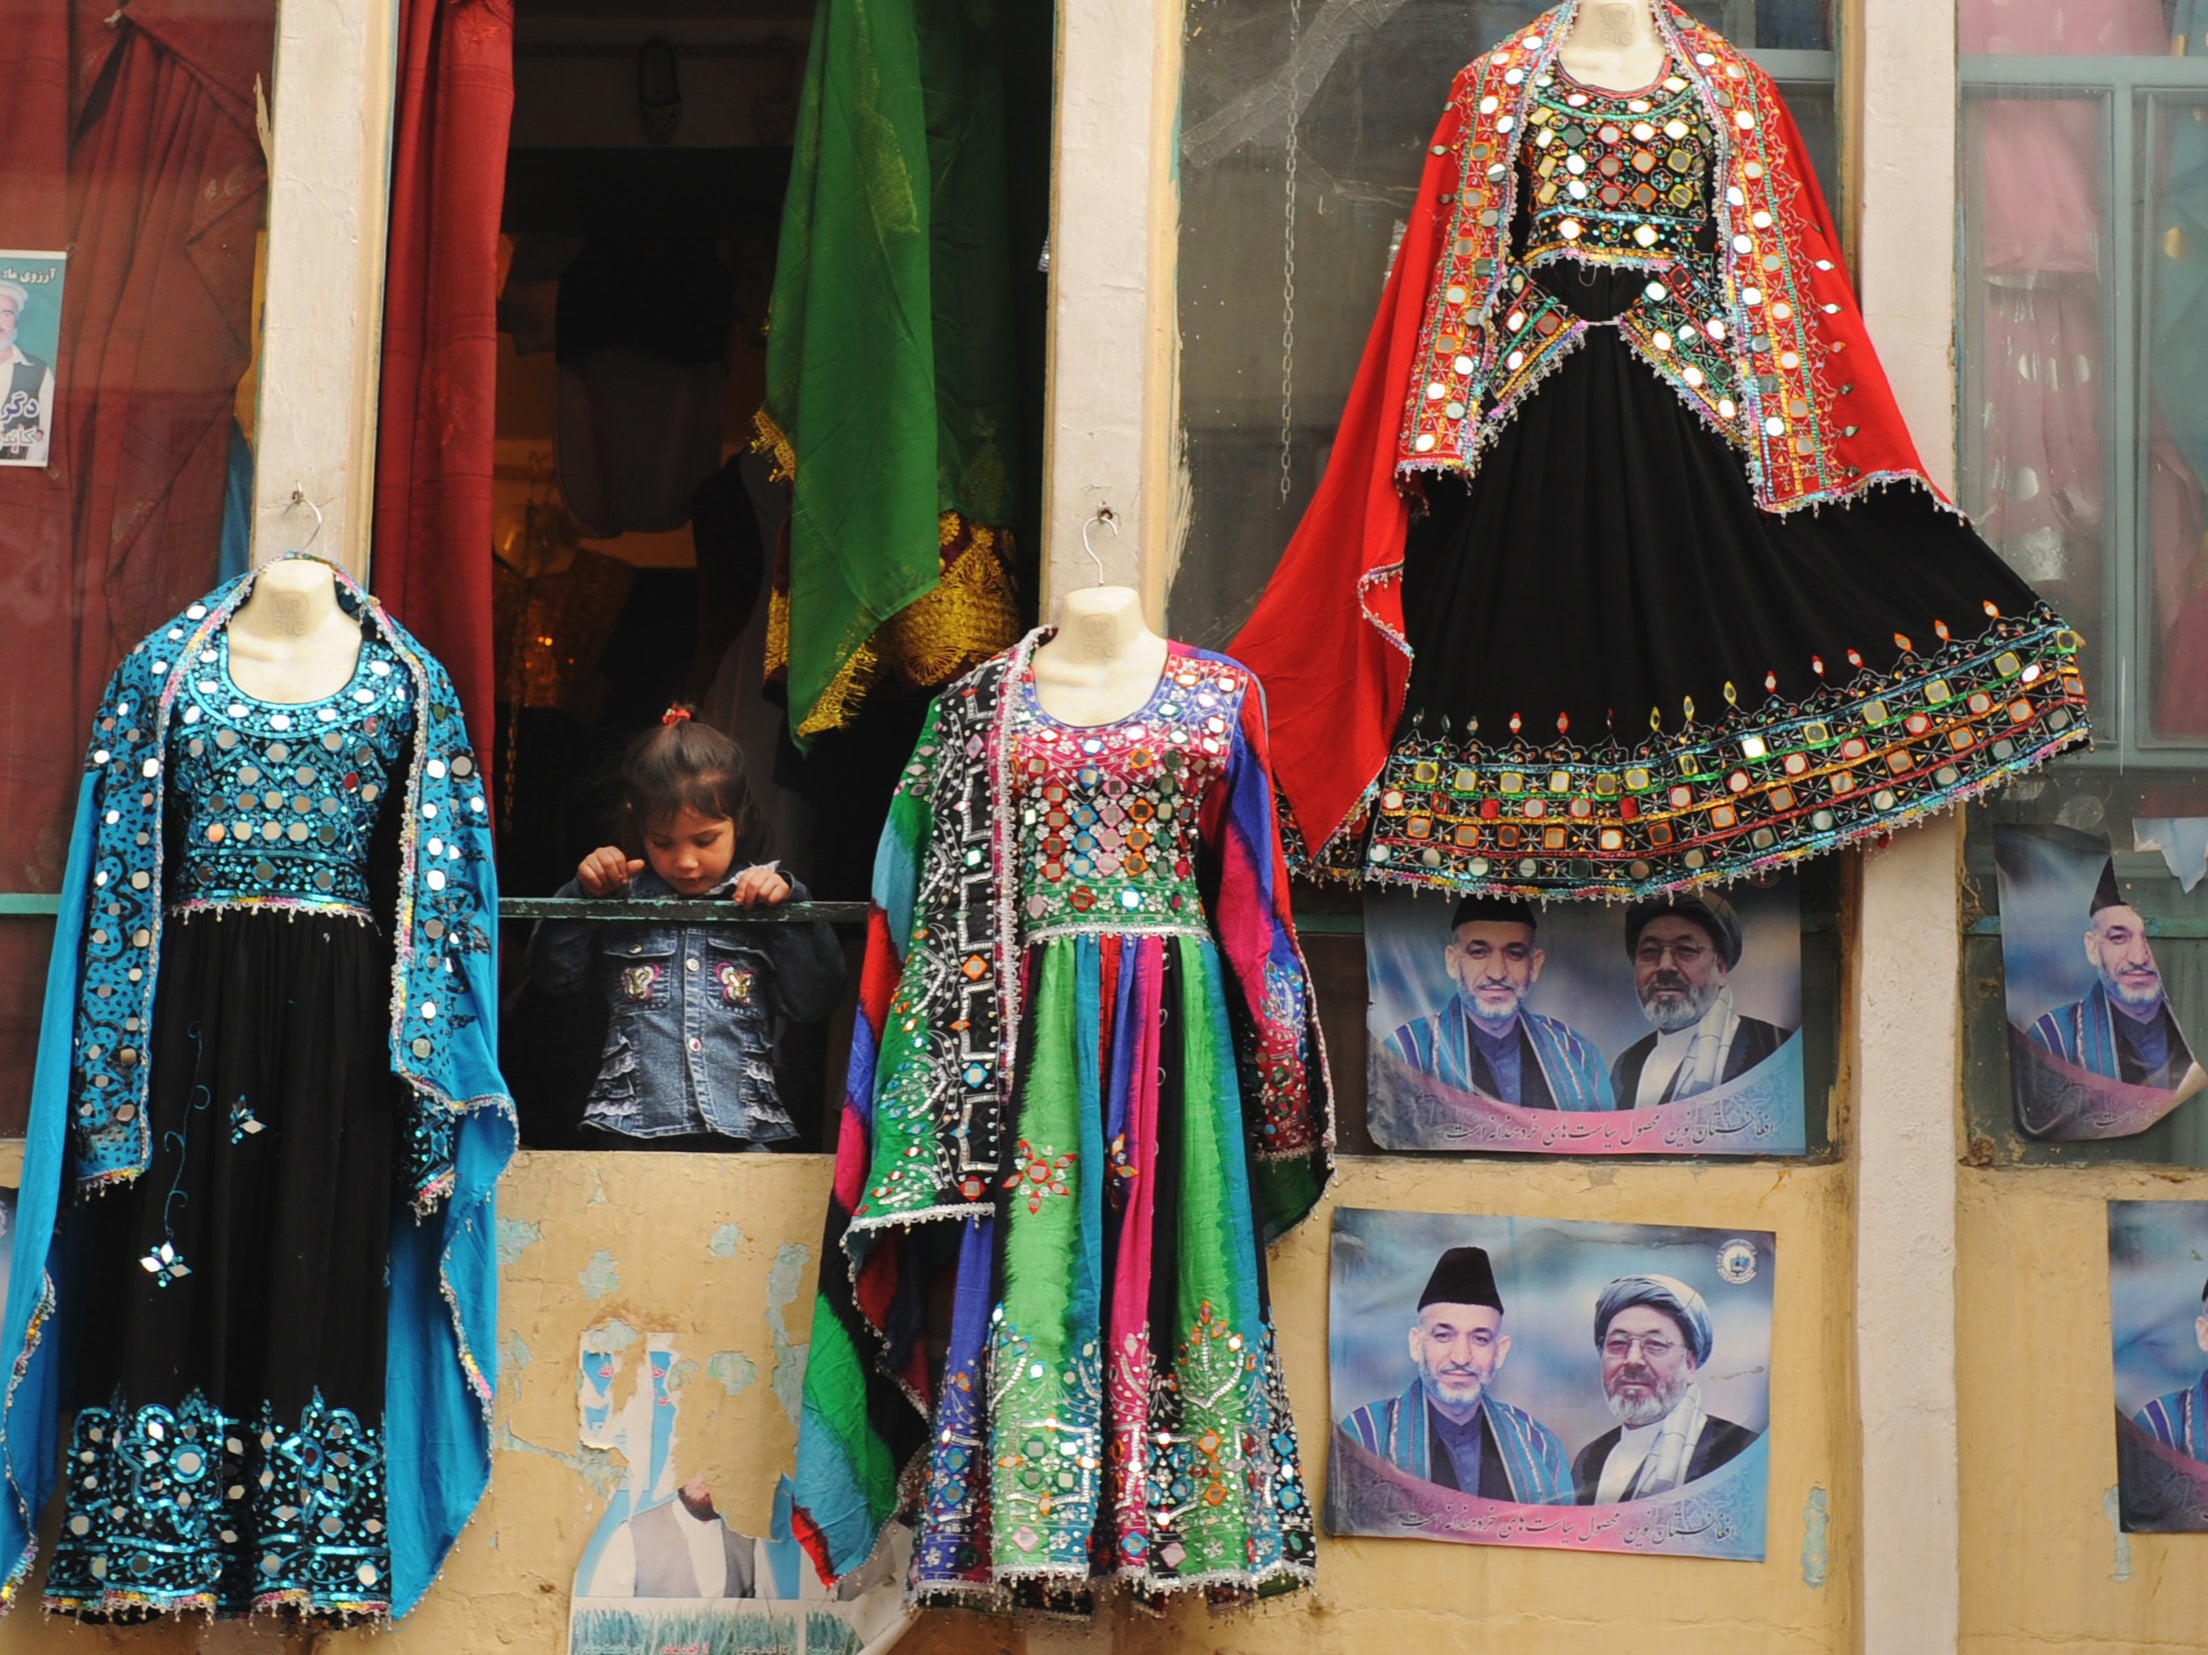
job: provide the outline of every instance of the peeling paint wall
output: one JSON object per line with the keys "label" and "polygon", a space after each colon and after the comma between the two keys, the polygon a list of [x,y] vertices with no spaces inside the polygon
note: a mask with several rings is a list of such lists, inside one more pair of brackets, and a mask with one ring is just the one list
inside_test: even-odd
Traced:
{"label": "peeling paint wall", "polygon": [[[1136,1655],[1277,1650],[1389,1655],[1400,1649],[1565,1655],[1616,1649],[1627,1634],[1635,1651],[1846,1651],[1854,1646],[1852,1435],[1847,1422],[1849,1198],[1845,1168],[1583,1166],[1360,1160],[1347,1165],[1336,1194],[1344,1204],[1767,1228],[1780,1234],[1769,1559],[1762,1564],[1577,1556],[1400,1542],[1323,1540],[1316,1594],[1223,1617],[1191,1604],[1157,1619],[1114,1605],[1095,1629],[1025,1628],[967,1615],[930,1616],[900,1647],[917,1655],[976,1655],[1108,1648]],[[670,1332],[691,1365],[669,1378],[682,1391],[680,1465],[707,1473],[732,1524],[750,1533],[764,1529],[776,1474],[789,1468],[829,1163],[816,1158],[524,1154],[502,1194],[500,1449],[490,1495],[427,1604],[381,1647],[398,1651],[559,1650],[572,1575],[587,1538],[626,1468],[618,1454],[581,1446],[576,1355],[590,1330]],[[1325,1321],[1328,1220],[1324,1210],[1273,1253],[1273,1284],[1293,1399],[1314,1476],[1321,1475],[1328,1432]],[[36,1621],[0,1622],[0,1655],[21,1647],[9,1634]]]}
{"label": "peeling paint wall", "polygon": [[2208,1198],[2208,1175],[2143,1171],[1964,1169],[1961,1190],[1958,1367],[1962,1407],[1962,1650],[1967,1655],[2001,1655],[2027,1648],[2103,1653],[2208,1651],[2208,1536],[2119,1533],[2113,1519],[2116,1475],[2105,1202],[2113,1200]]}
{"label": "peeling paint wall", "polygon": [[[1106,1648],[1138,1654],[1275,1649],[1389,1655],[1400,1649],[1566,1654],[1615,1650],[1628,1634],[1636,1651],[1848,1651],[1854,1644],[1852,1437],[1847,1421],[1849,1198],[1845,1168],[1713,1168],[1421,1163],[1362,1159],[1347,1166],[1336,1195],[1345,1204],[1775,1229],[1782,1240],[1774,1363],[1770,1548],[1764,1564],[1578,1556],[1371,1540],[1323,1541],[1316,1594],[1218,1618],[1194,1604],[1157,1619],[1114,1605],[1096,1629],[1022,1628],[962,1614],[930,1617],[900,1646],[919,1655],[968,1655]],[[787,1469],[829,1163],[792,1157],[523,1155],[505,1189],[500,1438],[491,1494],[426,1606],[382,1647],[413,1651],[560,1649],[574,1564],[623,1469],[616,1456],[580,1446],[575,1354],[589,1329],[668,1330],[698,1366],[684,1374],[682,1465],[706,1471],[737,1528],[764,1528],[776,1472]],[[1323,1211],[1273,1254],[1273,1284],[1293,1399],[1314,1475],[1322,1474],[1328,1427],[1325,1346],[1327,1219]],[[22,1620],[0,1627],[0,1653],[34,1646],[8,1638]]]}
{"label": "peeling paint wall", "polygon": [[[0,1622],[0,1653],[375,1648],[432,1655],[508,1650],[547,1655],[564,1649],[571,1582],[591,1533],[630,1470],[621,1448],[589,1445],[593,1436],[648,1383],[645,1353],[663,1334],[679,1356],[662,1382],[679,1404],[673,1462],[684,1476],[704,1472],[733,1527],[764,1533],[777,1474],[789,1469],[830,1163],[824,1157],[522,1154],[501,1191],[501,1364],[492,1489],[425,1604],[394,1633],[286,1637],[273,1628],[86,1630],[18,1610]],[[1849,1197],[1845,1168],[1603,1166],[1358,1160],[1346,1165],[1335,1197],[1353,1205],[1774,1229],[1780,1236],[1768,1560],[1761,1564],[1587,1556],[1370,1540],[1322,1541],[1317,1592],[1217,1618],[1196,1603],[1155,1618],[1113,1603],[1095,1628],[1024,1627],[959,1613],[928,1617],[899,1647],[916,1655],[1042,1655],[1062,1648],[1167,1653],[1305,1650],[1321,1655],[1613,1653],[1627,1636],[1636,1654],[1846,1652],[1854,1643],[1852,1435],[1847,1422]],[[1328,1431],[1325,1318],[1328,1218],[1324,1209],[1272,1254],[1275,1301],[1293,1400],[1314,1481],[1322,1475]],[[2099,1523],[2097,1483],[2081,1510]],[[2105,1522],[2094,1557],[2110,1556]],[[2143,1571],[2161,1554],[2141,1546]]]}

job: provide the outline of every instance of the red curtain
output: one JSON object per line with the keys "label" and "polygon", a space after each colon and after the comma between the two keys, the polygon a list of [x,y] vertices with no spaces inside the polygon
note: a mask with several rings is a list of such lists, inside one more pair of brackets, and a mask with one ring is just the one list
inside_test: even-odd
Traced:
{"label": "red curtain", "polygon": [[[146,632],[215,584],[231,406],[251,354],[251,291],[267,183],[254,119],[255,82],[269,82],[276,0],[0,0],[0,40],[9,82],[0,102],[0,246],[17,251],[66,251],[49,465],[0,468],[0,891],[43,891],[57,887],[94,705],[116,663]],[[0,924],[0,1133],[21,1131],[50,931],[18,920]]]}
{"label": "red curtain", "polygon": [[511,0],[404,0],[401,10],[371,576],[378,597],[446,665],[458,690],[477,749],[493,750],[492,503],[496,386],[496,269],[513,87]]}
{"label": "red curtain", "polygon": [[93,706],[118,660],[144,633],[208,589],[216,579],[231,401],[250,359],[251,283],[267,182],[253,117],[255,81],[267,83],[273,39],[274,0],[0,0],[10,86],[0,110],[0,244],[12,250],[67,250],[50,465],[0,469],[0,614],[5,616],[7,674],[0,688],[0,889],[52,889],[58,879]]}

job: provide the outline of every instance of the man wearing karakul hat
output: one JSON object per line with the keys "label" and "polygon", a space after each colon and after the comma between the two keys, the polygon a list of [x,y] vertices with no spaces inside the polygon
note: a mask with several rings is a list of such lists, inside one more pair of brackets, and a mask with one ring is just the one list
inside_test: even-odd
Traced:
{"label": "man wearing karakul hat", "polygon": [[1420,1298],[1417,1317],[1409,1331],[1409,1352],[1417,1373],[1402,1395],[1357,1408],[1341,1426],[1360,1445],[1417,1478],[1479,1497],[1525,1504],[1569,1504],[1572,1492],[1565,1452],[1558,1437],[1528,1414],[1494,1396],[1489,1388],[1508,1356],[1511,1341],[1501,1330],[1503,1307],[1488,1254],[1481,1247],[1451,1247],[1437,1263]]}
{"label": "man wearing karakul hat", "polygon": [[2036,1046],[2087,1072],[2134,1085],[2169,1091],[2180,1089],[2195,1066],[2193,1055],[2166,1002],[2164,987],[2142,917],[2120,892],[2112,862],[2105,864],[2089,909],[2083,947],[2099,978],[2083,999],[2041,1014],[2028,1033]]}
{"label": "man wearing karakul hat", "polygon": [[1545,964],[1533,908],[1523,901],[1474,896],[1457,903],[1443,965],[1456,991],[1442,1012],[1401,1025],[1387,1043],[1392,1055],[1410,1067],[1456,1089],[1524,1107],[1573,1111],[1609,1110],[1615,1107],[1601,1052],[1593,1043],[1558,1019],[1530,1010],[1524,1003]]}
{"label": "man wearing karakul hat", "polygon": [[1656,1031],[1623,1051],[1610,1076],[1619,1107],[1627,1110],[1675,1102],[1711,1090],[1749,1072],[1775,1053],[1792,1032],[1737,1011],[1728,977],[1742,956],[1742,932],[1732,905],[1712,893],[1638,903],[1626,911],[1625,942],[1642,1011]]}
{"label": "man wearing karakul hat", "polygon": [[1634,1275],[1613,1280],[1598,1299],[1593,1326],[1606,1401],[1619,1426],[1588,1443],[1573,1463],[1573,1483],[1579,1504],[1610,1504],[1648,1498],[1704,1476],[1732,1460],[1757,1440],[1758,1432],[1703,1411],[1698,1377],[1714,1346],[1707,1303],[1690,1285],[1664,1275]]}

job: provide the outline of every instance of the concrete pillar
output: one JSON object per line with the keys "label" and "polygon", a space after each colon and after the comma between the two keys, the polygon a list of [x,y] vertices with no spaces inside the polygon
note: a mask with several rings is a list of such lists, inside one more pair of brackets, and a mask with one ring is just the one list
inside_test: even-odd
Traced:
{"label": "concrete pillar", "polygon": [[269,248],[257,421],[253,557],[258,562],[301,545],[314,526],[311,512],[287,509],[295,488],[324,515],[312,547],[365,579],[368,559],[396,53],[396,0],[285,0],[279,10],[274,75],[292,94],[271,98],[274,125],[263,129],[269,156]]}
{"label": "concrete pillar", "polygon": [[[1861,1646],[1870,1655],[1954,1650],[1958,1638],[1960,1585],[1955,1302],[1959,1059],[1958,819],[1947,816],[1865,855],[1851,952],[1853,1115],[1856,1205],[1856,1389],[1860,1428]],[[1848,10],[1846,98],[1857,278],[1870,331],[1922,454],[1937,477],[1951,482],[1955,416],[1953,249],[1956,97],[1953,0],[1863,0]]]}
{"label": "concrete pillar", "polygon": [[[1110,584],[1150,589],[1145,570],[1157,559],[1145,484],[1164,473],[1145,464],[1158,439],[1149,431],[1148,392],[1154,361],[1163,363],[1171,328],[1169,267],[1160,281],[1153,228],[1161,109],[1168,118],[1178,91],[1174,75],[1160,71],[1161,42],[1177,43],[1177,9],[1156,0],[1069,0],[1059,8],[1059,56],[1053,180],[1042,606],[1046,620],[1065,588],[1096,584],[1097,572],[1082,548],[1081,529],[1103,503],[1111,507],[1119,532],[1100,529],[1090,536]],[[1153,595],[1151,622],[1163,622]]]}

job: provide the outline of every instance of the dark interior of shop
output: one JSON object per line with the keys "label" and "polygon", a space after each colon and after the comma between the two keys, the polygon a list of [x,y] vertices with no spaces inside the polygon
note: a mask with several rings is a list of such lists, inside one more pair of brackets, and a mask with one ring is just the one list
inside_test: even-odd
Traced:
{"label": "dark interior of shop", "polygon": [[[619,838],[621,757],[676,702],[738,741],[773,858],[818,901],[863,901],[880,824],[926,707],[925,695],[876,694],[851,726],[794,744],[770,665],[773,598],[789,495],[770,454],[753,449],[777,247],[814,7],[802,0],[522,0],[516,14],[515,101],[503,220],[496,475],[497,822],[500,886],[511,897],[554,896],[587,852]],[[1005,196],[1020,417],[1017,445],[1023,512],[1037,512],[1042,451],[1043,250],[1048,212],[1050,18],[999,19],[1007,133]],[[502,1053],[530,1148],[578,1147],[583,1094],[597,1068],[605,1015],[595,996],[550,996],[527,982],[522,924],[508,927]],[[803,1150],[825,1146],[849,1005],[832,1022],[785,1029],[775,1062]],[[1032,515],[1011,524],[1023,622],[1033,623],[1037,536]],[[858,928],[845,935],[856,979]]]}

